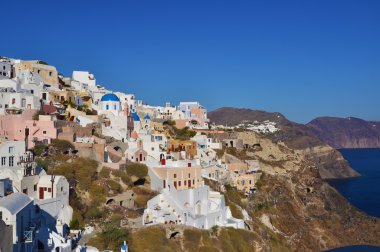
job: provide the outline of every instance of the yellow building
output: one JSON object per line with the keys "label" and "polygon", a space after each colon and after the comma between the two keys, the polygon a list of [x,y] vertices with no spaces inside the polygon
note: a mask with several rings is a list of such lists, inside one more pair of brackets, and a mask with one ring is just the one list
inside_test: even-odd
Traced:
{"label": "yellow building", "polygon": [[14,65],[13,70],[15,74],[15,76],[18,76],[19,72],[23,70],[28,70],[39,75],[45,83],[54,85],[58,85],[59,82],[58,77],[58,73],[55,67],[47,64],[45,62],[37,60],[33,60],[31,61],[23,61]]}

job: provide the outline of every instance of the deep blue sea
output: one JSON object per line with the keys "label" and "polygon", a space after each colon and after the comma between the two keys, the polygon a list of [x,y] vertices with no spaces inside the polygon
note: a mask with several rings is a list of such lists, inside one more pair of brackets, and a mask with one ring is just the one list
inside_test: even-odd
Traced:
{"label": "deep blue sea", "polygon": [[341,149],[340,151],[344,157],[350,164],[352,168],[359,172],[362,176],[356,178],[341,180],[333,180],[328,182],[333,186],[355,206],[370,215],[380,217],[380,149]]}
{"label": "deep blue sea", "polygon": [[[328,182],[333,186],[352,203],[351,204],[370,215],[380,217],[380,149],[341,149],[340,151],[344,157],[350,164],[352,168],[359,172],[362,176],[356,178],[341,180],[332,180]],[[380,252],[380,247],[362,246],[351,246],[332,250],[328,252],[351,252],[355,251],[372,252]]]}

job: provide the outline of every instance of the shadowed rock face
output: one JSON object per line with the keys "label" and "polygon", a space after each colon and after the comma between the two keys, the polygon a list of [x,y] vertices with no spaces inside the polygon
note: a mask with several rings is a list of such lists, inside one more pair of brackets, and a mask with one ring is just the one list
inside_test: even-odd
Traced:
{"label": "shadowed rock face", "polygon": [[312,133],[316,135],[321,141],[325,142],[335,148],[380,148],[380,122],[367,121],[360,119],[351,117],[349,118],[321,117],[313,120],[307,124]]}
{"label": "shadowed rock face", "polygon": [[325,179],[342,178],[347,178],[360,175],[349,166],[348,162],[344,159],[340,153],[319,139],[308,126],[290,121],[280,113],[275,112],[271,113],[256,110],[235,108],[221,108],[214,111],[207,113],[212,123],[219,125],[236,125],[244,121],[254,121],[256,120],[260,122],[267,120],[275,122],[280,129],[280,131],[265,136],[270,139],[275,143],[282,142],[286,144],[289,148],[303,152],[304,155],[318,167],[321,178]]}
{"label": "shadowed rock face", "polygon": [[293,251],[319,251],[336,247],[364,244],[380,245],[380,241],[378,238],[380,234],[380,219],[371,217],[351,206],[348,201],[333,188],[319,178],[318,173],[311,167],[303,167],[296,171],[288,171],[285,176],[279,175],[264,175],[261,180],[262,186],[255,198],[250,204],[258,204],[265,201],[269,205],[268,209],[255,212],[253,216],[267,215],[276,229],[287,242]]}

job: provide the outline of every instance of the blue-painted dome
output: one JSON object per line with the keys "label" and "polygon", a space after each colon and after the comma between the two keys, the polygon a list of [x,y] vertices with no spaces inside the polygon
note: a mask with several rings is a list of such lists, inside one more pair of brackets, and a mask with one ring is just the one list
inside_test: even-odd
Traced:
{"label": "blue-painted dome", "polygon": [[149,115],[146,115],[144,118],[144,120],[150,120],[151,119]]}
{"label": "blue-painted dome", "polygon": [[140,119],[137,113],[132,113],[132,117],[134,121],[140,121]]}
{"label": "blue-painted dome", "polygon": [[118,97],[114,94],[113,93],[110,93],[103,95],[101,99],[101,101],[113,101],[118,102],[120,101]]}

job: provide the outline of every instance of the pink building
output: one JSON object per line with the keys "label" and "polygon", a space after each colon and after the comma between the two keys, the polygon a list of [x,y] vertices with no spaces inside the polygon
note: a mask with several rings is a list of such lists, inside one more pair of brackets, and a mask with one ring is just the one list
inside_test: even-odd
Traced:
{"label": "pink building", "polygon": [[22,114],[18,115],[0,115],[0,135],[6,136],[9,140],[13,140],[20,141],[27,140],[27,148],[33,148],[37,143],[50,144],[52,140],[57,138],[57,130],[54,116],[48,115],[39,115],[39,121],[33,120],[33,116],[36,112],[36,110],[25,110]]}

